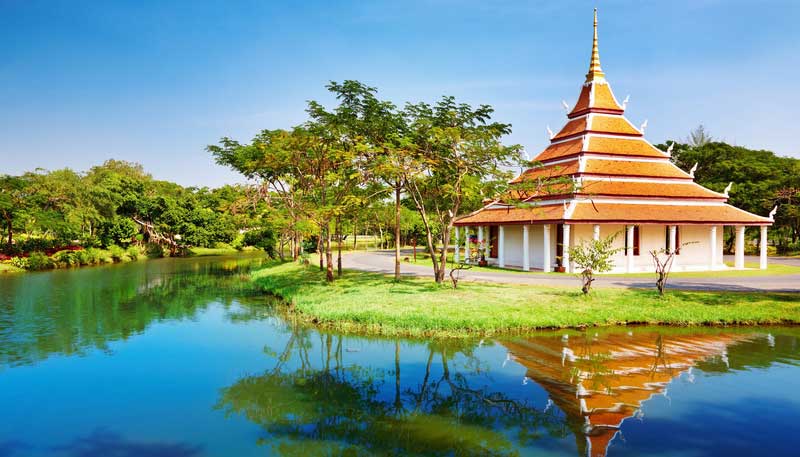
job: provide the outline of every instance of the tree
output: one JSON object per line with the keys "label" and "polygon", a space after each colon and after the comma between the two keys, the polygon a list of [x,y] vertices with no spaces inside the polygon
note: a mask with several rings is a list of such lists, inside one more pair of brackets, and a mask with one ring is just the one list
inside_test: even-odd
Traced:
{"label": "tree", "polygon": [[375,185],[362,189],[369,200],[391,189],[394,195],[395,273],[395,280],[400,279],[401,207],[401,200],[403,188],[403,174],[406,162],[406,150],[400,141],[406,129],[404,119],[391,102],[379,100],[377,96],[377,89],[353,80],[347,80],[341,83],[332,82],[325,87],[335,95],[340,104],[335,110],[337,122],[345,130],[353,143],[362,149],[364,157],[363,176]]}
{"label": "tree", "polygon": [[[510,125],[491,121],[493,110],[490,106],[484,105],[474,108],[467,104],[458,104],[453,97],[444,97],[433,106],[426,103],[408,104],[403,112],[410,130],[402,141],[409,150],[409,160],[403,174],[406,189],[421,217],[425,230],[427,246],[432,258],[435,281],[440,284],[444,279],[451,233],[455,217],[469,204],[479,203],[488,195],[487,191],[500,182],[506,182],[511,176],[504,168],[518,162],[521,149],[520,145],[504,146],[499,139],[511,132]],[[441,244],[442,250],[437,253],[436,246]],[[440,231],[435,238],[437,225]]]}
{"label": "tree", "polygon": [[[712,142],[696,147],[686,144],[676,144],[673,149],[672,158],[676,165],[688,172],[696,163],[695,182],[721,193],[732,182],[728,203],[750,212],[766,216],[776,203],[785,202],[779,191],[785,188],[800,188],[800,160],[788,157],[780,157],[767,150],[754,150],[721,142]],[[790,218],[783,218],[787,214],[781,210],[776,218],[774,236],[788,231],[790,237],[794,232]],[[725,252],[732,252],[735,237],[731,228],[725,232]],[[663,150],[667,150],[667,144],[657,146]],[[775,170],[784,170],[784,173],[776,173]]]}
{"label": "tree", "polygon": [[2,216],[7,238],[7,248],[9,252],[13,249],[15,225],[18,217],[25,209],[28,203],[27,199],[31,191],[30,184],[27,180],[21,177],[6,175],[0,176],[0,216]]}
{"label": "tree", "polygon": [[600,273],[610,271],[613,267],[612,256],[624,248],[613,248],[612,246],[617,234],[615,233],[605,238],[588,240],[584,240],[579,244],[570,247],[568,251],[570,258],[581,271],[582,288],[581,289],[584,294],[588,294],[595,279],[593,273]]}
{"label": "tree", "polygon": [[653,261],[657,278],[656,285],[660,296],[663,296],[665,291],[667,282],[673,263],[675,255],[679,252],[682,247],[693,243],[695,242],[686,242],[679,246],[673,251],[663,248],[656,250],[650,250],[649,252]]}

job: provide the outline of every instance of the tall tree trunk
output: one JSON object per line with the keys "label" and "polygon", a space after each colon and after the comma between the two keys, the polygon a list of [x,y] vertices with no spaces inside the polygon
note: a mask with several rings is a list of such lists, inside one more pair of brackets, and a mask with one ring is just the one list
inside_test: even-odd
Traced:
{"label": "tall tree trunk", "polygon": [[10,254],[12,247],[13,249],[13,220],[10,216],[6,218],[7,232],[8,233],[7,242],[8,248]]}
{"label": "tall tree trunk", "polygon": [[383,233],[382,227],[380,225],[378,226],[379,230],[379,235],[380,237],[376,244],[377,249],[383,249],[384,246]]}
{"label": "tall tree trunk", "polygon": [[401,188],[398,180],[395,183],[395,270],[394,277],[395,281],[399,281],[401,272],[400,269],[400,242],[401,244],[400,235],[400,224],[401,204],[400,200],[401,196]]}
{"label": "tall tree trunk", "polygon": [[282,233],[280,237],[279,252],[279,257],[281,261],[284,261],[285,259],[284,255],[285,237]]}
{"label": "tall tree trunk", "polygon": [[337,277],[341,278],[342,274],[342,240],[341,225],[341,221],[338,216],[336,222],[337,246]]}
{"label": "tall tree trunk", "polygon": [[442,234],[442,251],[440,255],[440,268],[437,274],[439,277],[436,282],[442,282],[445,278],[448,250],[449,248],[450,236],[452,228],[452,218],[449,223],[445,227]]}
{"label": "tall tree trunk", "polygon": [[326,279],[329,283],[334,281],[333,266],[333,257],[331,249],[331,235],[330,224],[328,223],[325,231],[326,235],[325,247],[326,265]]}
{"label": "tall tree trunk", "polygon": [[357,222],[355,221],[353,221],[353,251],[356,251],[357,249]]}
{"label": "tall tree trunk", "polygon": [[319,257],[319,265],[320,271],[324,271],[324,260],[323,239],[325,231],[321,226],[317,244],[317,250]]}
{"label": "tall tree trunk", "polygon": [[300,238],[298,237],[297,230],[294,231],[294,235],[292,238],[292,260],[297,261],[297,258],[300,257]]}

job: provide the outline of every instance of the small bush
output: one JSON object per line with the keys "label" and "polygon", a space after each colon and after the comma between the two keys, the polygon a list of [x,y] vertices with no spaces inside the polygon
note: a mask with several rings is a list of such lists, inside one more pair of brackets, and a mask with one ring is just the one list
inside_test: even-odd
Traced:
{"label": "small bush", "polygon": [[36,251],[30,254],[28,261],[28,270],[42,270],[49,269],[54,267],[54,263],[48,256],[41,252]]}
{"label": "small bush", "polygon": [[152,243],[148,243],[146,247],[146,255],[149,257],[156,258],[165,257],[165,252],[162,246],[158,244]]}
{"label": "small bush", "polygon": [[126,255],[126,250],[118,245],[110,245],[108,248],[108,252],[110,256],[115,262],[127,261],[131,259]]}
{"label": "small bush", "polygon": [[22,257],[13,257],[10,261],[11,265],[18,268],[24,269],[28,270],[29,266],[28,258]]}
{"label": "small bush", "polygon": [[231,243],[231,246],[235,249],[239,251],[240,251],[245,247],[244,244],[244,235],[242,234],[238,234]]}
{"label": "small bush", "polygon": [[140,247],[132,245],[126,250],[126,254],[130,259],[135,261],[139,259],[143,254],[142,250]]}
{"label": "small bush", "polygon": [[75,256],[76,260],[78,263],[78,265],[88,265],[92,262],[90,262],[90,257],[89,253],[87,249],[83,249],[85,250],[75,251]]}
{"label": "small bush", "polygon": [[56,266],[61,267],[67,267],[76,266],[80,265],[80,260],[78,254],[79,251],[65,250],[54,253],[51,257]]}
{"label": "small bush", "polygon": [[86,261],[85,265],[93,265],[97,264],[101,262],[101,250],[94,248],[90,248],[85,250],[86,254]]}
{"label": "small bush", "polygon": [[254,230],[246,232],[244,236],[244,244],[248,246],[253,246],[264,250],[270,258],[274,258],[276,254],[275,249],[276,241],[275,234],[270,228],[261,228],[263,229]]}
{"label": "small bush", "polygon": [[55,240],[53,240],[42,238],[27,238],[18,242],[18,247],[20,251],[25,252],[30,252],[39,251],[43,252],[49,249],[56,247],[57,243]]}

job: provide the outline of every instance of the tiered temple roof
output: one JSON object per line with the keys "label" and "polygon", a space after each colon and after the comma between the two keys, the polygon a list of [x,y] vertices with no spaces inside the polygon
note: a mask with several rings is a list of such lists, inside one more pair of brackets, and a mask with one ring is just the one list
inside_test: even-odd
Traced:
{"label": "tiered temple roof", "polygon": [[624,115],[625,103],[619,103],[606,79],[600,64],[597,33],[597,16],[595,10],[594,35],[590,67],[576,104],[569,113],[566,125],[551,138],[551,144],[534,159],[535,166],[525,171],[511,182],[511,190],[475,212],[458,218],[456,226],[480,225],[551,223],[632,223],[726,225],[772,225],[771,219],[746,212],[727,204],[727,196],[694,183],[693,174],[680,169],[671,162],[669,153],[655,147],[645,139],[643,127],[637,128]]}

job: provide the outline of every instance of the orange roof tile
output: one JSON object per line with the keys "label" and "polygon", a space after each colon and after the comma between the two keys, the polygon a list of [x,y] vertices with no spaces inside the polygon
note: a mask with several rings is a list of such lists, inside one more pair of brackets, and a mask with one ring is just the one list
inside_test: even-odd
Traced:
{"label": "orange roof tile", "polygon": [[616,160],[587,159],[585,167],[584,173],[589,174],[607,175],[628,176],[641,176],[671,178],[690,178],[689,174],[681,170],[673,164],[667,161],[661,162],[640,162]]}
{"label": "orange roof tile", "polygon": [[654,157],[662,158],[667,157],[666,153],[659,150],[652,146],[643,139],[639,138],[623,138],[601,137],[593,136],[589,138],[588,152],[603,153],[607,154],[633,156]]}
{"label": "orange roof tile", "polygon": [[652,204],[616,203],[597,203],[587,202],[577,204],[570,218],[572,221],[610,222],[669,223],[674,224],[689,224],[693,223],[706,224],[722,224],[767,225],[773,223],[767,218],[755,215],[729,205],[684,205],[676,204],[672,205]]}
{"label": "orange roof tile", "polygon": [[568,116],[572,117],[578,113],[585,111],[590,108],[589,104],[590,100],[591,85],[584,85],[581,89],[578,100]]}
{"label": "orange roof tile", "polygon": [[573,156],[581,152],[583,146],[583,142],[582,138],[577,138],[577,139],[565,141],[564,142],[550,145],[535,158],[536,161],[543,161],[561,157]]}
{"label": "orange roof tile", "polygon": [[563,219],[564,206],[560,204],[556,205],[531,206],[521,207],[514,207],[495,209],[482,209],[474,213],[458,218],[453,224],[457,226],[472,225],[492,225],[501,224],[532,223],[538,221],[551,221]]}
{"label": "orange roof tile", "polygon": [[579,133],[587,130],[587,120],[586,116],[581,118],[571,120],[564,126],[560,132],[553,137],[553,140],[555,140]]}
{"label": "orange roof tile", "polygon": [[585,180],[577,193],[589,195],[607,195],[641,197],[697,198],[726,199],[724,196],[692,182],[619,182],[604,180]]}
{"label": "orange roof tile", "polygon": [[594,132],[615,133],[630,135],[642,135],[624,116],[608,116],[594,115],[591,119],[591,124],[588,129]]}
{"label": "orange roof tile", "polygon": [[593,84],[594,90],[594,99],[591,107],[596,108],[622,111],[622,107],[617,102],[612,92],[610,85],[607,83],[605,84]]}
{"label": "orange roof tile", "polygon": [[526,170],[520,175],[512,180],[510,183],[515,183],[530,179],[544,179],[573,174],[577,173],[579,168],[579,163],[577,159],[572,161],[549,165],[545,165],[533,167]]}
{"label": "orange roof tile", "polygon": [[609,111],[621,114],[624,110],[617,102],[608,83],[591,82],[582,87],[578,100],[573,108],[568,115],[569,118],[573,118],[585,113],[594,111],[605,112]]}

